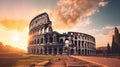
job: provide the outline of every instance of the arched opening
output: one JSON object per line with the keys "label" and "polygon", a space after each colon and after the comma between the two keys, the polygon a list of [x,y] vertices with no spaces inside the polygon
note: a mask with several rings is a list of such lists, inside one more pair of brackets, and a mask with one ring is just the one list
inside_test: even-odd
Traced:
{"label": "arched opening", "polygon": [[59,54],[62,55],[63,49],[61,47],[59,50]]}
{"label": "arched opening", "polygon": [[73,55],[74,53],[74,49],[70,49],[70,55]]}
{"label": "arched opening", "polygon": [[41,43],[43,43],[43,38],[41,38]]}
{"label": "arched opening", "polygon": [[53,49],[49,48],[49,52],[47,53],[52,54],[52,50]]}
{"label": "arched opening", "polygon": [[59,36],[57,34],[57,41],[59,44]]}
{"label": "arched opening", "polygon": [[34,51],[33,51],[35,55],[35,51],[36,51],[34,47]]}
{"label": "arched opening", "polygon": [[82,50],[82,55],[84,55],[84,50]]}
{"label": "arched opening", "polygon": [[78,50],[78,55],[82,54],[81,53],[81,50],[79,48]]}
{"label": "arched opening", "polygon": [[47,48],[44,49],[45,54],[47,54]]}
{"label": "arched opening", "polygon": [[75,41],[75,45],[77,45],[77,41]]}
{"label": "arched opening", "polygon": [[37,44],[39,44],[39,39],[37,39]]}
{"label": "arched opening", "polygon": [[85,49],[85,55],[87,55],[87,49]]}
{"label": "arched opening", "polygon": [[49,42],[48,41],[48,38],[46,36],[45,38],[45,43]]}
{"label": "arched opening", "polygon": [[50,43],[54,42],[53,41],[53,38],[51,36],[50,38]]}
{"label": "arched opening", "polygon": [[60,43],[63,44],[63,39],[60,39]]}
{"label": "arched opening", "polygon": [[41,48],[41,53],[42,55],[43,51]]}
{"label": "arched opening", "polygon": [[34,44],[36,44],[36,38],[34,41]]}
{"label": "arched opening", "polygon": [[37,54],[39,54],[39,49],[37,49]]}
{"label": "arched opening", "polygon": [[71,40],[72,42],[73,45],[73,40]]}
{"label": "arched opening", "polygon": [[77,39],[77,36],[75,36],[75,39]]}
{"label": "arched opening", "polygon": [[57,48],[54,48],[54,53],[56,56],[57,52]]}

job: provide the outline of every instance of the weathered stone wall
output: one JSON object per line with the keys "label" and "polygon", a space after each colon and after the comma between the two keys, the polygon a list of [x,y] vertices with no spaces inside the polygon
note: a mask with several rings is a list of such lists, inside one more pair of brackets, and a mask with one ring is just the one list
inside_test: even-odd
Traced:
{"label": "weathered stone wall", "polygon": [[50,21],[47,13],[42,13],[44,14],[41,14],[32,19],[31,23],[30,21],[29,30],[29,34],[28,49],[28,53],[33,54],[70,54],[85,55],[91,55],[95,54],[95,38],[92,36],[87,34],[76,32],[69,32],[66,34],[61,34],[57,32],[53,31],[52,26],[52,22]]}

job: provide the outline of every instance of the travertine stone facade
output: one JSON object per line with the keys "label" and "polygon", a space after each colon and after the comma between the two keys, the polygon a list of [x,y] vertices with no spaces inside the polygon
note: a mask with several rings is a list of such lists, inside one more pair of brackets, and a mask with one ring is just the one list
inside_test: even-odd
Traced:
{"label": "travertine stone facade", "polygon": [[55,31],[53,31],[52,26],[52,22],[51,22],[47,13],[43,13],[39,15],[32,19],[31,23],[30,21],[29,30],[29,34],[28,49],[28,53],[31,54],[50,54],[54,55],[59,54],[63,55],[61,54],[77,55],[94,55],[96,50],[95,47],[95,38],[92,36],[87,34],[76,32],[70,32],[61,34]]}

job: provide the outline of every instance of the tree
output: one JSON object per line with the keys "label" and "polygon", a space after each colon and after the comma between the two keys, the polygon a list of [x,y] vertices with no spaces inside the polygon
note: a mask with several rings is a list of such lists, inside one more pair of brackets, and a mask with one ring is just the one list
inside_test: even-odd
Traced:
{"label": "tree", "polygon": [[111,54],[109,53],[111,52],[109,42],[107,45],[107,54]]}

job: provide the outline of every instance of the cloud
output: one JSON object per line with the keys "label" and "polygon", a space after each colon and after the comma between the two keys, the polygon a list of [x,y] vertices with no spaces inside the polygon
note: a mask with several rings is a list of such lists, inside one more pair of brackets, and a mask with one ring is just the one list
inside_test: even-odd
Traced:
{"label": "cloud", "polygon": [[59,0],[57,3],[57,7],[53,12],[52,10],[52,15],[55,16],[56,21],[55,22],[53,28],[54,26],[56,27],[57,25],[57,28],[63,28],[61,29],[65,28],[63,29],[67,28],[67,29],[71,28],[77,24],[80,24],[80,26],[87,24],[90,24],[90,22],[85,23],[87,22],[83,22],[86,21],[91,18],[89,17],[93,15],[98,12],[99,12],[99,7],[102,7],[106,5],[108,3],[103,0]]}
{"label": "cloud", "polygon": [[100,3],[99,1],[99,6],[105,6],[109,3],[108,2],[102,1]]}
{"label": "cloud", "polygon": [[64,31],[67,31],[73,28],[74,27],[79,26],[79,27],[83,26],[87,26],[88,25],[92,22],[90,18],[90,16],[91,16],[97,13],[98,11],[99,13],[99,7],[103,7],[109,3],[103,0],[58,0],[56,6],[56,8],[54,9],[43,8],[38,10],[36,10],[36,15],[41,13],[43,12],[47,12],[49,14],[50,18],[53,23],[53,26],[54,30],[59,30],[59,31],[64,29]]}
{"label": "cloud", "polygon": [[[106,45],[107,47],[107,43],[110,43],[111,45],[112,41],[112,36],[114,35],[114,31],[115,27],[117,27],[120,33],[120,26],[118,25],[114,26],[116,25],[107,25],[105,26],[100,29],[95,29],[89,30],[89,33],[92,33],[93,36],[93,33],[96,39],[96,41],[97,47],[101,46],[105,46]],[[98,44],[99,44],[99,45],[98,46]]]}
{"label": "cloud", "polygon": [[30,24],[26,21],[24,20],[19,20],[7,19],[0,19],[0,24],[6,28],[8,29],[6,30],[12,30],[23,31],[25,27],[26,27]]}
{"label": "cloud", "polygon": [[115,28],[116,26],[119,30],[120,28],[120,26],[110,25],[108,25],[102,28],[105,29],[110,30]]}

